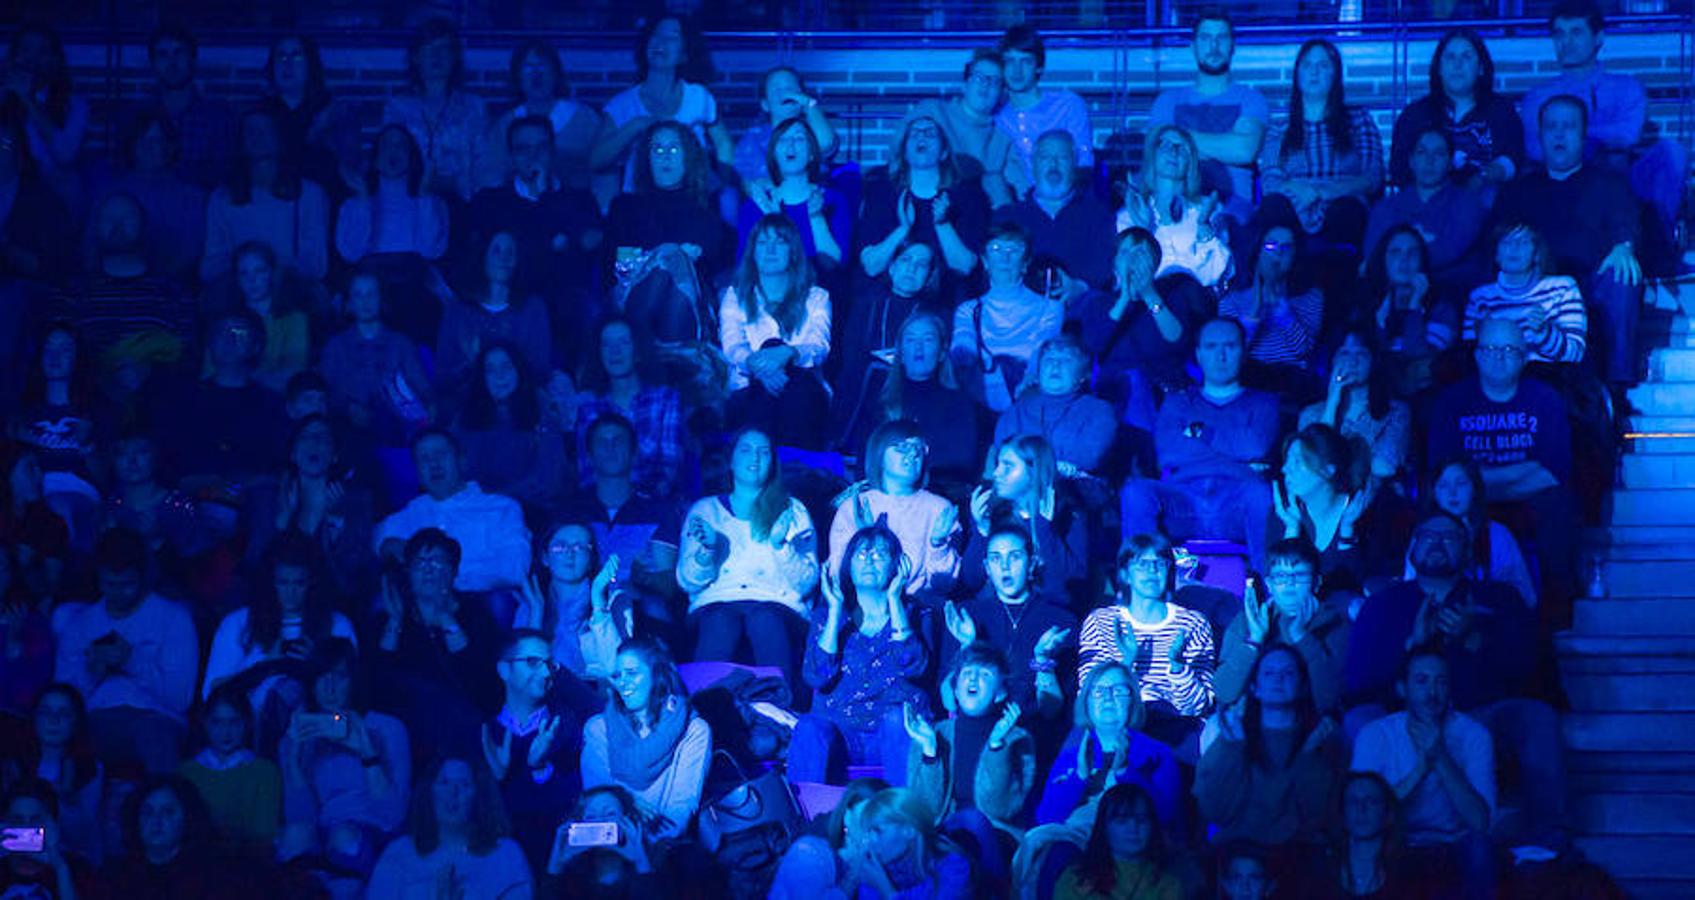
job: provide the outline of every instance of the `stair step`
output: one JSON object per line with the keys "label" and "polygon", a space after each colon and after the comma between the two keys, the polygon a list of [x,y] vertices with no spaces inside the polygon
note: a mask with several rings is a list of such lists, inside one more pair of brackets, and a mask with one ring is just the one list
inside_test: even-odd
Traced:
{"label": "stair step", "polygon": [[[1622,712],[1695,712],[1695,635],[1680,637],[1657,634],[1638,635],[1567,633],[1556,637],[1561,682],[1572,710],[1587,713]],[[1612,599],[1585,602],[1585,617],[1597,617],[1596,607],[1616,606],[1617,627],[1646,627],[1643,621],[1652,615],[1638,615],[1637,622],[1622,621],[1628,616],[1642,612],[1632,601]]]}
{"label": "stair step", "polygon": [[1633,407],[1644,415],[1667,416],[1695,416],[1695,384],[1684,382],[1667,383],[1657,382],[1648,382],[1629,389],[1627,396]]}
{"label": "stair step", "polygon": [[1650,350],[1648,371],[1650,381],[1663,383],[1695,381],[1695,348],[1685,347],[1663,347]]}
{"label": "stair step", "polygon": [[1690,897],[1687,883],[1695,880],[1695,835],[1632,835],[1583,835],[1575,839],[1576,844],[1591,861],[1599,865],[1616,878],[1630,880],[1652,886],[1658,883],[1682,884],[1683,893],[1629,893],[1630,897]]}
{"label": "stair step", "polygon": [[[1610,558],[1605,561],[1605,574],[1609,595],[1613,597],[1662,597],[1685,586],[1695,585],[1695,559],[1685,558],[1650,558],[1646,559]],[[1686,514],[1695,516],[1695,510],[1688,510]],[[1668,552],[1674,548],[1666,548]]]}
{"label": "stair step", "polygon": [[[1615,525],[1586,532],[1585,536],[1588,547],[1605,549],[1609,554],[1622,548],[1650,546],[1695,548],[1695,524],[1687,525]],[[1695,588],[1690,592],[1695,596]]]}
{"label": "stair step", "polygon": [[1650,454],[1629,454],[1623,457],[1623,483],[1626,488],[1635,489],[1666,488],[1695,488],[1695,454],[1654,453]]}
{"label": "stair step", "polygon": [[1688,900],[1695,895],[1695,879],[1656,879],[1614,878],[1615,883],[1626,897],[1636,900]]}
{"label": "stair step", "polygon": [[1627,441],[1626,459],[1636,456],[1679,455],[1686,454],[1695,455],[1695,432],[1687,437],[1661,437],[1632,439]]}
{"label": "stair step", "polygon": [[1630,430],[1634,432],[1687,434],[1695,433],[1695,415],[1668,415],[1644,413],[1631,414],[1629,418]]}
{"label": "stair step", "polygon": [[1574,820],[1577,830],[1584,833],[1613,835],[1630,834],[1659,835],[1688,835],[1695,838],[1695,793],[1604,793],[1577,797],[1574,802]]}
{"label": "stair step", "polygon": [[1695,793],[1695,752],[1673,753],[1645,753],[1627,752],[1605,753],[1574,753],[1567,753],[1566,763],[1575,794]]}
{"label": "stair step", "polygon": [[1572,712],[1561,717],[1565,747],[1577,751],[1646,751],[1681,752],[1695,746],[1695,712]]}
{"label": "stair step", "polygon": [[1616,525],[1695,525],[1695,489],[1662,489],[1652,490],[1620,489],[1613,492],[1613,512],[1611,522]]}
{"label": "stair step", "polygon": [[[1618,635],[1643,636],[1695,634],[1695,599],[1654,597],[1641,598],[1621,597],[1579,599],[1574,606],[1573,638]],[[1613,548],[1614,552],[1631,548]]]}

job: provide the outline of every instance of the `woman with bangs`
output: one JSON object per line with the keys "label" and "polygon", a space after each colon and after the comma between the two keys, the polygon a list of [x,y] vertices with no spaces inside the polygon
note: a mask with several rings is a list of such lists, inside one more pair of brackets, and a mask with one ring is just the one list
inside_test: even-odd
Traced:
{"label": "woman with bangs", "polygon": [[989,209],[982,187],[960,178],[946,130],[933,118],[921,117],[908,120],[897,139],[884,177],[868,178],[856,231],[862,237],[859,263],[865,274],[874,277],[887,270],[900,246],[911,237],[937,245],[950,283],[973,272],[979,261]]}
{"label": "woman with bangs", "polygon": [[853,213],[845,197],[827,183],[820,141],[804,119],[792,118],[774,127],[765,154],[767,177],[746,184],[748,197],[742,203],[736,220],[741,253],[746,253],[751,232],[765,215],[783,214],[793,222],[802,237],[805,253],[821,274],[830,275],[838,271],[852,242]]}
{"label": "woman with bangs", "polygon": [[1066,598],[1074,606],[1079,602],[1081,585],[1087,575],[1089,535],[1085,512],[1071,490],[1061,481],[1054,448],[1040,435],[1018,435],[995,444],[988,456],[988,477],[974,489],[970,497],[971,533],[961,570],[966,581],[966,589],[973,592],[983,586],[988,537],[998,525],[1009,524],[1031,535],[1031,557],[1041,559],[1039,593],[1056,598]]}
{"label": "woman with bangs", "polygon": [[[929,445],[915,423],[897,419],[880,425],[867,440],[863,462],[866,478],[851,485],[836,498],[829,543],[831,549],[845,548],[856,532],[880,523],[887,526],[898,538],[912,575],[905,588],[912,594],[943,594],[950,590],[959,573],[961,531],[957,507],[951,501],[925,489],[928,482]],[[833,552],[827,563],[830,576],[839,577],[846,559],[838,552]]]}

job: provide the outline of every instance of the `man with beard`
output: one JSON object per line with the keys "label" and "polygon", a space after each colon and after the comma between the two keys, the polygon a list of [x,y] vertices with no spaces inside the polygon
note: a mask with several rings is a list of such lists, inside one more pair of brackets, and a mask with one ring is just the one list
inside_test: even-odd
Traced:
{"label": "man with beard", "polygon": [[151,107],[174,125],[179,136],[180,154],[178,170],[184,180],[208,190],[217,187],[229,173],[237,141],[238,120],[230,104],[202,95],[196,84],[197,42],[191,33],[179,27],[165,27],[153,35],[148,48],[149,63],[156,81],[155,92]]}
{"label": "man with beard", "polygon": [[1035,184],[1027,197],[999,211],[996,218],[1018,224],[1031,236],[1032,275],[1050,298],[1072,301],[1092,288],[1103,288],[1110,282],[1113,247],[1113,213],[1089,187],[1088,173],[1077,171],[1075,139],[1066,130],[1054,129],[1039,136],[1034,149]]}
{"label": "man with beard", "polygon": [[1188,130],[1200,152],[1202,176],[1206,190],[1218,192],[1227,214],[1242,224],[1254,214],[1253,168],[1270,115],[1269,104],[1257,89],[1233,82],[1230,73],[1234,49],[1233,25],[1223,7],[1203,7],[1193,26],[1192,50],[1197,66],[1195,85],[1165,89],[1157,96],[1149,112],[1148,132],[1171,123]]}
{"label": "man with beard", "polygon": [[150,271],[143,235],[148,227],[144,209],[135,198],[125,193],[106,197],[94,215],[94,232],[99,247],[92,274],[64,299],[78,326],[82,351],[95,361],[112,348],[145,336],[159,335],[175,345],[172,351],[181,359],[190,359],[196,325],[194,306],[174,284]]}

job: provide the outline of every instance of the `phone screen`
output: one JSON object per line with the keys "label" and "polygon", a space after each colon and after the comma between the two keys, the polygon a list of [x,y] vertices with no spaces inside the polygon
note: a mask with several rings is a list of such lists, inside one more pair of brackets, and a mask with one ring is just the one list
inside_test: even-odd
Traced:
{"label": "phone screen", "polygon": [[45,828],[41,826],[0,825],[0,849],[13,853],[39,853],[45,848]]}
{"label": "phone screen", "polygon": [[573,822],[568,825],[567,843],[571,846],[579,847],[590,846],[616,846],[620,839],[619,825],[615,822]]}

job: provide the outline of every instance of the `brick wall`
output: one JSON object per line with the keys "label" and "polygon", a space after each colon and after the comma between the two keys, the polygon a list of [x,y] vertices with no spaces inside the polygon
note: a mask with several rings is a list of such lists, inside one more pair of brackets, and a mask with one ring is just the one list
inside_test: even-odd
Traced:
{"label": "brick wall", "polygon": [[[965,36],[903,38],[880,34],[856,40],[851,35],[802,41],[742,36],[715,41],[714,61],[721,75],[712,86],[733,132],[758,114],[753,95],[759,74],[779,61],[799,68],[839,121],[849,156],[870,163],[882,162],[899,116],[917,100],[954,91],[973,42]],[[1076,89],[1091,105],[1099,145],[1116,129],[1140,130],[1152,98],[1163,88],[1192,78],[1192,58],[1183,42],[1165,46],[1078,39],[1051,41],[1045,83]],[[1400,58],[1403,83],[1396,89],[1396,44],[1385,39],[1341,39],[1350,102],[1367,104],[1376,112],[1386,140],[1396,109],[1425,92],[1432,40],[1411,40]],[[1681,56],[1679,33],[1610,34],[1603,57],[1611,68],[1634,74],[1649,86],[1651,119],[1664,133],[1689,143],[1691,123],[1679,122],[1691,70]],[[325,42],[325,59],[334,93],[357,106],[367,123],[375,125],[384,98],[404,84],[405,35],[378,33]],[[84,43],[67,48],[80,90],[95,101],[97,114],[112,101],[127,103],[148,85],[144,44],[134,43],[115,48]],[[612,48],[594,47],[579,37],[560,44],[576,97],[598,105],[633,81],[634,70],[627,36],[617,35]],[[201,73],[208,92],[236,101],[257,96],[266,49],[260,41],[218,40],[201,47]],[[1243,39],[1234,64],[1236,77],[1265,91],[1276,109],[1285,103],[1297,38],[1268,42]],[[1556,71],[1545,36],[1491,37],[1499,88],[1514,96]],[[470,87],[498,104],[507,101],[506,75],[510,43],[480,36],[467,52]],[[91,142],[98,149],[105,135],[94,134]]]}

